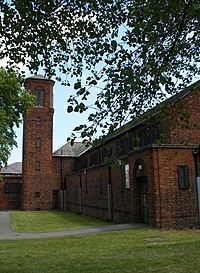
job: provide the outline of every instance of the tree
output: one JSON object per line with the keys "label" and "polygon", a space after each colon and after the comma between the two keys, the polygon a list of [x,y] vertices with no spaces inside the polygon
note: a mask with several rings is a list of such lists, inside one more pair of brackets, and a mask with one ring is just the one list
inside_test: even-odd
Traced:
{"label": "tree", "polygon": [[[10,64],[22,62],[28,66],[32,72],[37,71],[40,66],[44,68],[48,76],[54,76],[66,86],[71,86],[71,76],[77,79],[72,83],[76,94],[71,94],[68,101],[68,112],[82,112],[93,108],[93,112],[88,114],[88,124],[83,124],[75,128],[75,132],[79,132],[82,138],[91,141],[98,131],[103,135],[111,132],[126,122],[153,107],[167,96],[175,93],[178,89],[183,88],[191,82],[199,73],[199,54],[200,34],[199,30],[200,14],[200,0],[137,0],[133,1],[127,0],[99,0],[85,1],[49,0],[39,1],[13,0],[8,3],[2,1],[0,6],[1,14],[1,24],[0,28],[1,40],[1,47],[0,58],[7,57],[11,60]],[[76,134],[71,134],[73,140]],[[91,101],[95,93],[95,100]],[[82,76],[86,73],[87,77]]]}
{"label": "tree", "polygon": [[0,165],[6,165],[11,152],[12,148],[17,145],[15,138],[16,138],[14,127],[19,127],[21,120],[22,114],[26,114],[28,109],[33,101],[33,98],[28,91],[22,89],[22,85],[23,81],[17,74],[17,73],[11,70],[6,70],[0,67]]}

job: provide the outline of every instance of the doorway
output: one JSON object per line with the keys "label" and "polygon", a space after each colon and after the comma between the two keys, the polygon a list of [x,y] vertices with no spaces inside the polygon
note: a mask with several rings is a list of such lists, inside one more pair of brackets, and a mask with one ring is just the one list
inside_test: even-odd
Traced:
{"label": "doorway", "polygon": [[53,190],[52,195],[52,208],[53,210],[57,210],[58,208],[58,190]]}
{"label": "doorway", "polygon": [[139,203],[139,212],[140,222],[147,224],[148,224],[149,220],[149,212],[148,189],[147,177],[145,176],[146,177],[141,177],[137,178],[138,195]]}
{"label": "doorway", "polygon": [[149,199],[148,182],[145,164],[144,163],[142,160],[138,160],[135,165],[135,171],[136,191],[136,203],[137,209],[136,207],[138,221],[139,220],[142,223],[148,224],[149,222]]}

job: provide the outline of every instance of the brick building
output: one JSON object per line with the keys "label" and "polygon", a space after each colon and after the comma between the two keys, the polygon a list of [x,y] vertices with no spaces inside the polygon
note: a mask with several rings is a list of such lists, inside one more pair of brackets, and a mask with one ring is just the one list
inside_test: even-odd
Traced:
{"label": "brick building", "polygon": [[0,175],[1,175],[3,179],[2,181],[0,176],[0,209],[12,209],[10,210],[17,209],[21,209],[22,203],[22,197],[21,193],[22,189],[22,164],[21,162],[18,162],[11,164],[6,168],[2,168],[0,171]]}
{"label": "brick building", "polygon": [[[199,175],[200,137],[200,81],[181,91],[143,116],[129,123],[106,138],[104,144],[91,148],[86,148],[82,143],[75,143],[72,147],[68,142],[52,154],[53,106],[53,81],[46,79],[41,76],[27,78],[25,84],[36,96],[36,106],[30,109],[29,115],[24,120],[24,138],[22,179],[21,208],[27,210],[61,209],[93,216],[105,220],[117,222],[141,222],[158,227],[191,227],[199,225],[199,178],[195,178]],[[0,198],[1,202],[0,209],[10,208],[6,202],[6,194],[5,190],[6,176],[0,186]]]}

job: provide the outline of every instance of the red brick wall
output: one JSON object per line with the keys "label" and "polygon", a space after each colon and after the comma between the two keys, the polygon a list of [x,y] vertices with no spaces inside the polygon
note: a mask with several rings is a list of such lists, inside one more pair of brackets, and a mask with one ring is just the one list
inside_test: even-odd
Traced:
{"label": "red brick wall", "polygon": [[[26,210],[52,209],[52,191],[57,189],[58,187],[55,183],[53,167],[52,152],[53,117],[53,113],[54,111],[52,107],[53,93],[53,81],[40,79],[28,78],[25,83],[27,89],[31,90],[32,93],[39,85],[45,90],[45,103],[44,107],[32,107],[27,115],[24,119],[24,129],[23,152],[23,209]],[[36,138],[41,138],[41,148],[36,147]],[[36,161],[40,161],[40,170],[36,170]],[[36,120],[39,116],[41,120],[41,124],[37,124]]]}
{"label": "red brick wall", "polygon": [[[106,220],[108,220],[108,191],[107,187],[108,183],[108,171],[107,166],[99,166],[96,168],[90,168],[85,171],[80,171],[82,172],[72,174],[67,177],[67,209],[70,211],[74,211],[78,213],[81,213]],[[80,198],[83,198],[81,203]],[[82,185],[82,187],[79,186]],[[101,177],[101,182],[100,180]]]}
{"label": "red brick wall", "polygon": [[[138,187],[135,175],[135,164],[141,159],[146,167],[148,185],[149,207],[149,225],[159,227],[191,227],[196,225],[196,212],[194,176],[194,165],[191,147],[181,148],[177,146],[177,148],[167,147],[157,147],[145,149],[141,151],[134,152],[123,160],[130,165],[130,189],[121,190],[121,183],[120,168],[116,166],[112,166],[113,210],[113,222],[140,222],[139,201],[139,196]],[[108,165],[101,165],[89,168],[84,172],[75,173],[68,176],[67,183],[67,210],[75,212],[80,212],[84,214],[100,218],[104,220],[108,220]],[[189,189],[179,189],[177,165],[188,165],[189,175]],[[82,207],[80,210],[80,197],[79,193],[80,179],[80,174],[82,185]],[[87,187],[86,184],[86,176],[87,178]]]}
{"label": "red brick wall", "polygon": [[21,209],[21,200],[22,202],[21,192],[19,193],[6,193],[5,190],[5,184],[8,183],[20,183],[20,185],[22,181],[22,177],[20,176],[3,176],[3,178],[4,179],[0,180],[0,210],[10,210]]}
{"label": "red brick wall", "polygon": [[74,164],[75,159],[74,158],[66,157],[53,157],[53,169],[54,185],[54,189],[57,189],[58,191],[58,207],[60,210],[61,206],[61,199],[60,190],[63,189],[65,190],[66,186],[66,177],[68,173],[72,171]]}
{"label": "red brick wall", "polygon": [[171,135],[170,139],[172,144],[194,144],[196,145],[200,143],[200,108],[200,90],[198,89],[193,91],[186,96],[174,105],[173,108],[171,123]]}
{"label": "red brick wall", "polygon": [[[195,182],[194,163],[191,149],[186,147],[186,148],[166,148],[158,148],[153,150],[154,163],[154,173],[155,195],[155,225],[158,227],[192,227],[197,224],[196,219],[196,212],[195,189]],[[189,189],[180,189],[178,182],[178,175],[177,166],[180,165],[188,165],[189,175]]]}
{"label": "red brick wall", "polygon": [[[108,165],[102,165],[95,166],[88,168],[84,171],[68,175],[67,184],[67,207],[68,211],[81,212],[84,214],[107,220],[109,219],[108,200],[108,190],[109,176]],[[130,164],[130,189],[126,189],[125,185],[122,187],[121,167],[114,164],[111,168],[112,198],[112,217],[114,222],[139,222],[139,212],[138,208],[139,204],[138,190],[136,187],[135,173],[134,166],[138,159],[143,159],[147,169],[149,184],[149,195],[153,196],[152,181],[152,163],[150,150],[146,150],[146,151],[134,153],[128,157],[123,159],[125,162]],[[82,209],[80,209],[80,197],[79,193],[80,189],[80,177],[81,175],[82,189]],[[153,223],[153,205],[150,203],[150,222]]]}

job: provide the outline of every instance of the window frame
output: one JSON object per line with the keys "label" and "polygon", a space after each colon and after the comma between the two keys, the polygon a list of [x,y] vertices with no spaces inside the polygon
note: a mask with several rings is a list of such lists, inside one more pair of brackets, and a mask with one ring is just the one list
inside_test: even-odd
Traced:
{"label": "window frame", "polygon": [[181,164],[177,166],[178,178],[178,185],[180,190],[185,190],[189,189],[189,174],[188,165],[184,164]]}
{"label": "window frame", "polygon": [[36,171],[40,171],[41,169],[41,165],[40,161],[36,160],[38,161],[35,161],[35,169]]}
{"label": "window frame", "polygon": [[35,102],[35,106],[38,107],[44,107],[45,105],[45,91],[42,87],[38,87],[34,90],[34,94],[36,98]]}
{"label": "window frame", "polygon": [[35,145],[36,143],[36,148],[39,149],[41,148],[41,138],[37,137],[39,138],[36,138],[36,142]]}
{"label": "window frame", "polygon": [[22,187],[22,185],[19,181],[18,183],[16,182],[14,183],[5,183],[4,188],[4,192],[7,193],[21,193]]}

